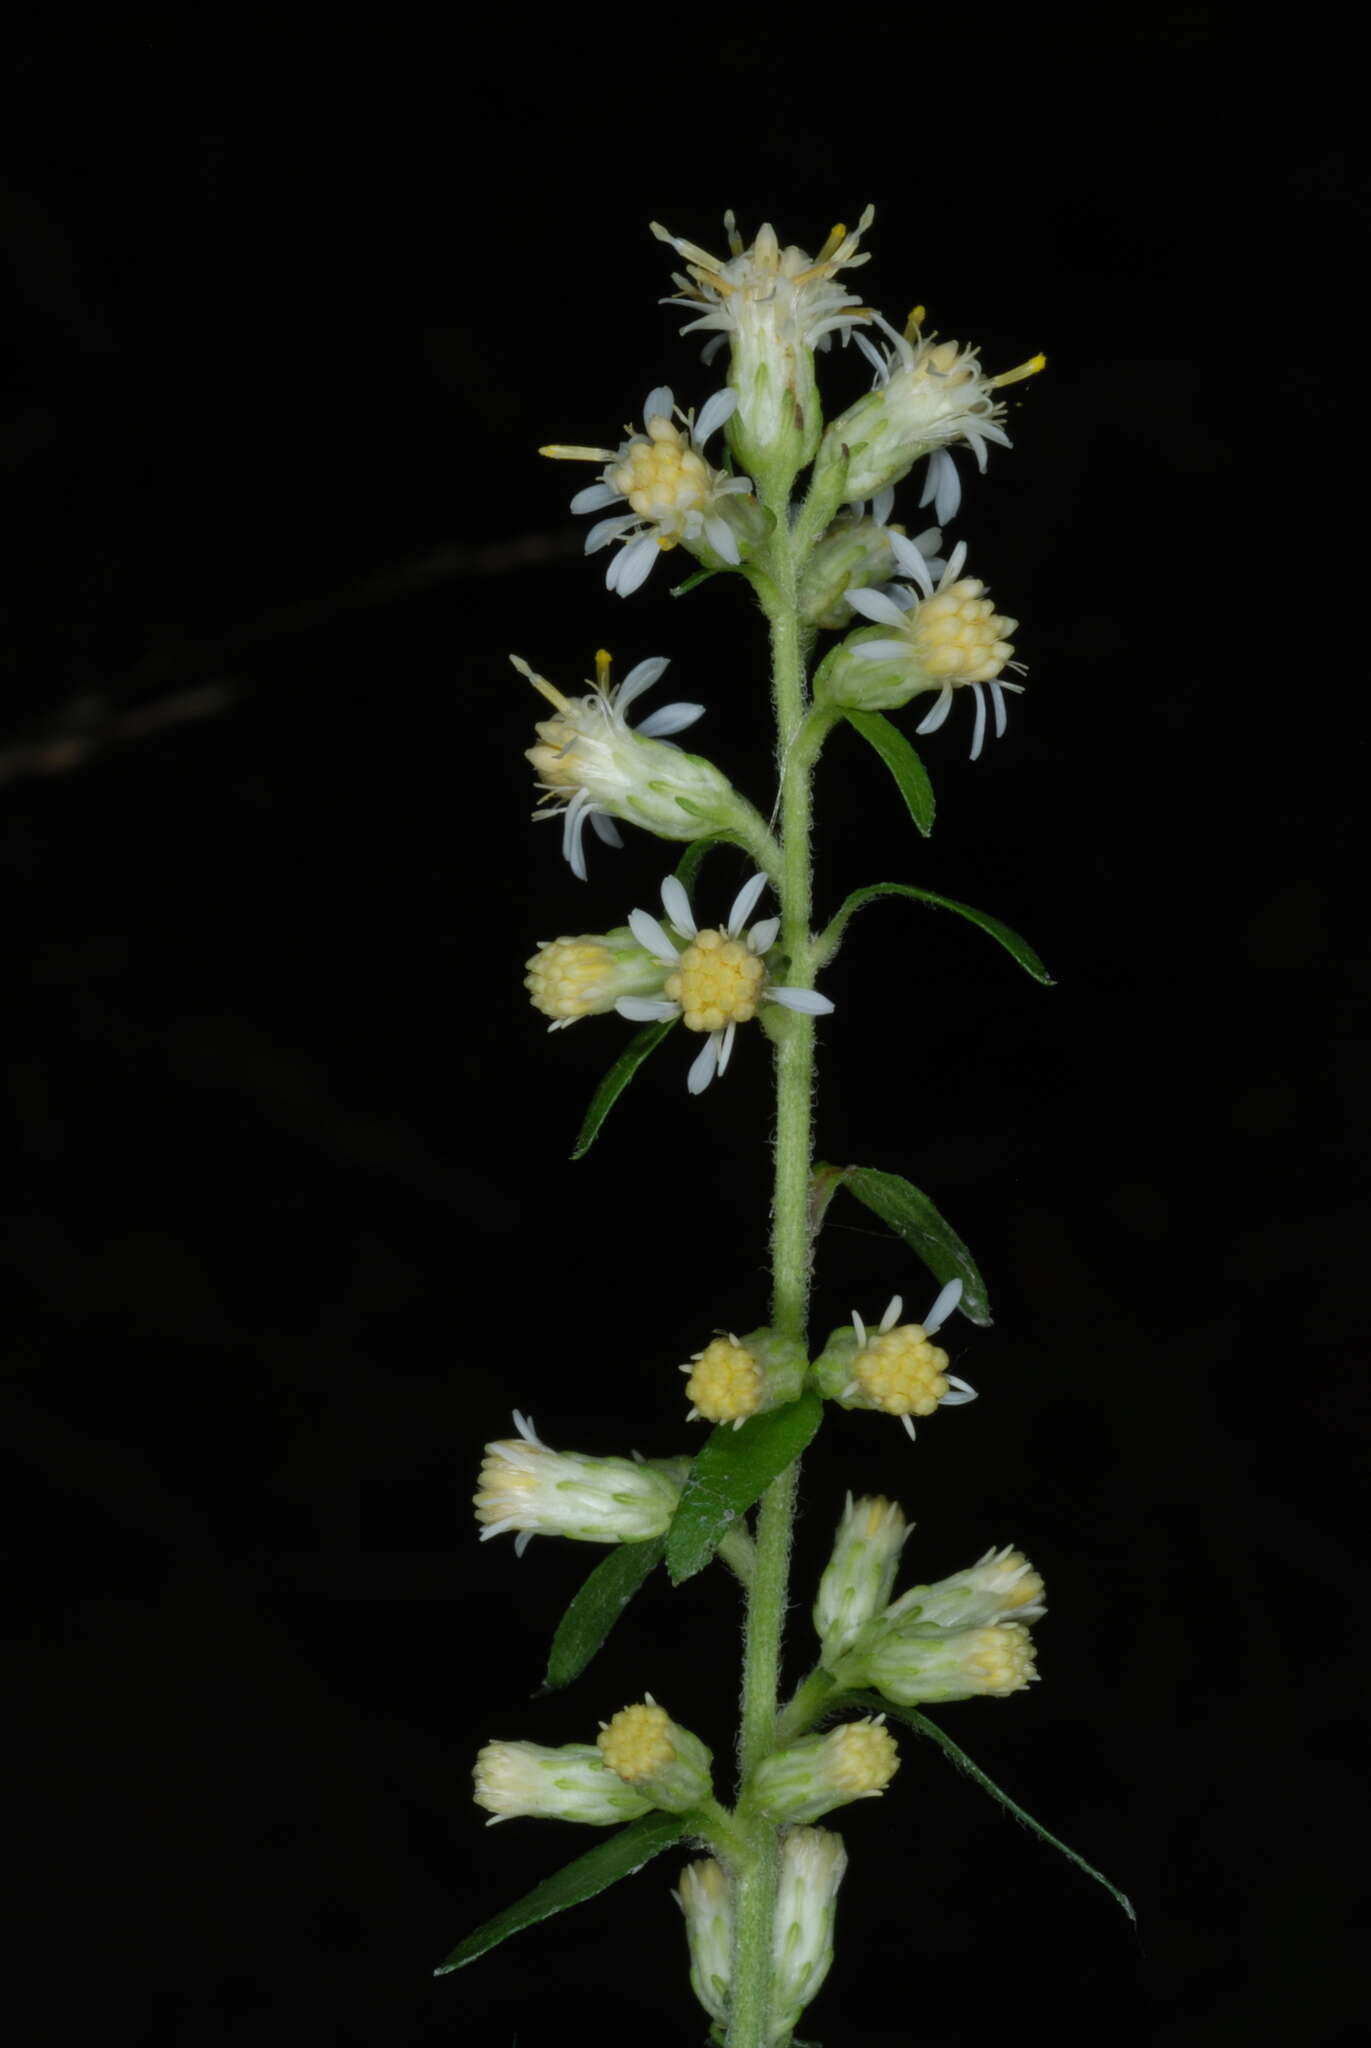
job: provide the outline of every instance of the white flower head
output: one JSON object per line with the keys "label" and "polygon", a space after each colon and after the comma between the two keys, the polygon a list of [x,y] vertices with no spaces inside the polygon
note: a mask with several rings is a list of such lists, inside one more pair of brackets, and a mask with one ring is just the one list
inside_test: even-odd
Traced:
{"label": "white flower head", "polygon": [[601,649],[595,656],[596,676],[587,695],[569,699],[520,657],[511,655],[511,662],[553,706],[556,716],[537,722],[538,745],[526,751],[544,793],[534,819],[562,818],[562,851],[576,876],[586,879],[584,833],[587,822],[608,845],[622,845],[614,819],[635,823],[663,838],[687,842],[715,830],[736,815],[740,802],[727,778],[706,759],[685,753],[667,737],[685,730],[703,715],[704,706],[683,701],[662,706],[631,728],[626,717],[631,706],[658,681],[670,663],[662,656],[639,662],[618,685],[610,687],[611,655]]}
{"label": "white flower head", "polygon": [[833,1333],[813,1371],[820,1391],[844,1408],[879,1411],[898,1416],[911,1440],[915,1435],[914,1417],[928,1417],[940,1406],[958,1406],[977,1398],[974,1388],[948,1371],[948,1353],[930,1341],[960,1302],[964,1283],[956,1278],[941,1290],[923,1323],[902,1324],[903,1300],[893,1296],[879,1325],[872,1331],[854,1310],[851,1326]]}
{"label": "white flower head", "polygon": [[845,1686],[872,1685],[893,1702],[906,1706],[982,1696],[1003,1697],[1024,1689],[1038,1678],[1030,1629],[1018,1621],[956,1630],[881,1628],[879,1622],[860,1640],[836,1677]]}
{"label": "white flower head", "polygon": [[945,722],[957,688],[970,687],[976,707],[970,758],[979,759],[986,737],[988,689],[997,737],[1003,735],[1007,724],[1006,690],[1022,694],[1023,685],[1007,679],[1005,670],[1025,674],[1024,664],[1014,661],[1011,634],[1019,622],[996,612],[981,579],[963,576],[967,544],[958,542],[934,584],[931,567],[917,547],[907,543],[899,550],[902,569],[914,581],[892,583],[883,590],[849,589],[847,604],[885,632],[868,632],[843,644],[821,687],[826,697],[870,709],[895,709],[920,693],[937,692],[936,700],[917,727],[919,735],[935,731]]}
{"label": "white flower head", "polygon": [[854,232],[838,224],[815,257],[793,245],[782,248],[771,224],[763,224],[750,247],[744,246],[731,209],[723,216],[731,255],[723,260],[652,222],[652,233],[686,259],[686,274],[674,277],[679,290],[672,300],[697,314],[682,331],[711,330],[725,336],[742,334],[752,327],[765,325],[791,345],[812,349],[835,331],[844,332],[872,317],[859,298],[836,281],[839,270],[855,268],[869,260],[869,252],[858,253],[859,240],[874,219],[874,207],[867,206]]}
{"label": "white flower head", "polygon": [[625,508],[597,521],[585,539],[587,554],[618,542],[606,575],[606,587],[626,597],[643,584],[659,554],[679,545],[733,567],[742,559],[736,522],[727,516],[730,500],[751,493],[751,479],[713,468],[701,451],[712,434],[729,417],[738,402],[733,391],[719,391],[703,406],[698,421],[675,406],[671,389],[660,386],[649,393],[644,408],[644,431],[625,428],[625,439],[616,450],[554,443],[539,450],[545,456],[602,463],[601,480],[576,493],[570,508],[577,513],[606,512],[617,505]]}
{"label": "white flower head", "polygon": [[681,1018],[688,1029],[707,1034],[705,1044],[689,1070],[687,1086],[696,1095],[729,1065],[737,1025],[753,1020],[761,1003],[770,1002],[811,1016],[831,1013],[832,1001],[812,990],[770,983],[763,957],[776,941],[780,921],[773,916],[744,929],[766,885],[766,875],[758,873],[738,892],[725,927],[699,929],[685,889],[675,876],[666,877],[660,888],[668,926],[640,908],[630,913],[629,926],[639,943],[669,968],[661,999],[624,997],[615,1004],[620,1014],[636,1022]]}
{"label": "white flower head", "polygon": [[985,376],[976,351],[922,332],[924,308],[915,307],[902,335],[878,314],[872,316],[891,344],[883,349],[859,332],[855,338],[875,369],[874,390],[829,427],[830,438],[850,450],[845,495],[860,500],[904,477],[922,456],[931,459],[920,504],[934,503],[937,522],[947,525],[960,505],[960,486],[948,445],[963,442],[971,447],[983,472],[990,444],[1011,445],[1002,423],[1006,407],[995,395],[999,388],[1034,374],[1046,366],[1041,354],[996,377]]}
{"label": "white flower head", "polygon": [[812,352],[872,317],[869,309],[838,280],[838,273],[869,260],[857,247],[875,212],[869,206],[854,232],[836,226],[816,257],[795,246],[782,247],[771,224],[763,225],[750,247],[744,247],[731,211],[724,216],[730,254],[722,260],[653,222],[651,231],[686,259],[686,272],[673,277],[678,291],[672,300],[694,315],[683,331],[709,331],[706,361],[726,339],[731,345],[729,381],[739,405],[730,433],[741,459],[764,475],[771,456],[788,452],[794,467],[812,459],[821,432],[821,412],[814,383]]}
{"label": "white flower head", "polygon": [[682,1488],[652,1462],[555,1452],[540,1441],[529,1419],[515,1411],[516,1439],[488,1443],[474,1502],[483,1542],[509,1530],[517,1531],[514,1549],[521,1556],[534,1535],[558,1535],[575,1540],[608,1543],[643,1541],[666,1532]]}

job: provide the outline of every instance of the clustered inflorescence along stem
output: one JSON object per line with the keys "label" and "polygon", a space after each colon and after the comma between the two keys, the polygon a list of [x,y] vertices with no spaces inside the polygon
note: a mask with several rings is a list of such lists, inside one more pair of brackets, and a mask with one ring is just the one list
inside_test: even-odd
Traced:
{"label": "clustered inflorescence along stem", "polygon": [[[726,2048],[785,2048],[829,1969],[844,1842],[814,1820],[885,1789],[899,1764],[886,1714],[918,1726],[1011,1807],[917,1706],[1021,1691],[1035,1674],[1028,1625],[1043,1613],[1040,1577],[1008,1546],[958,1574],[892,1597],[908,1525],[897,1502],[850,1494],[813,1609],[819,1660],[782,1708],[778,1689],[799,1453],[828,1405],[912,1420],[975,1398],[932,1338],[957,1307],[986,1322],[983,1282],[967,1249],[920,1190],[884,1168],[813,1169],[815,1019],[833,1006],[813,985],[855,911],[881,896],[928,901],[977,923],[1039,980],[1048,979],[1031,947],[997,919],[903,881],[857,888],[817,938],[812,927],[811,786],[820,748],[843,719],[883,758],[920,830],[932,827],[932,788],[913,747],[885,714],[927,695],[920,733],[939,730],[960,687],[975,701],[972,758],[981,754],[989,715],[1003,733],[1014,621],[1000,616],[943,532],[960,505],[951,447],[1008,444],[997,389],[1043,364],[987,378],[974,351],[923,333],[920,308],[900,334],[846,288],[871,209],[853,234],[837,227],[814,259],[763,229],[746,249],[728,216],[731,257],[722,261],[656,227],[687,262],[676,297],[730,345],[728,381],[695,415],[660,387],[617,449],[554,445],[542,452],[599,466],[572,509],[598,516],[586,548],[609,550],[608,588],[628,598],[672,549],[685,548],[708,574],[745,574],[769,623],[778,787],[774,830],[714,763],[673,743],[704,707],[671,703],[630,725],[627,711],[668,665],[655,656],[612,686],[609,655],[598,654],[592,694],[571,700],[518,656],[514,661],[552,708],[529,755],[573,873],[586,880],[586,826],[615,844],[625,822],[691,849],[660,887],[665,922],[639,908],[613,930],[546,942],[528,964],[527,989],[553,1029],[615,1011],[645,1027],[605,1076],[576,1144],[580,1157],[640,1064],[679,1022],[696,1045],[687,1085],[697,1095],[730,1064],[737,1029],[760,1020],[773,1043],[776,1083],[770,1325],[741,1337],[722,1332],[686,1365],[689,1418],[717,1425],[695,1458],[639,1460],[554,1453],[516,1413],[517,1438],[488,1445],[475,1506],[485,1537],[512,1530],[521,1551],[536,1533],[616,1546],[573,1601],[548,1658],[548,1689],[577,1677],[659,1555],[678,1583],[718,1555],[739,1577],[746,1603],[737,1807],[719,1803],[707,1747],[650,1696],[617,1712],[593,1744],[488,1743],[477,1762],[476,1799],[497,1819],[539,1813],[620,1832],[461,1943],[443,1968],[457,1968],[508,1934],[629,1874],[660,1849],[692,1836],[710,1852],[680,1874],[693,1987]],[[817,1220],[839,1181],[921,1255],[942,1287],[923,1323],[904,1323],[899,1295],[873,1328],[857,1313],[811,1357],[807,1301]],[[756,864],[723,926],[700,929],[684,884],[706,849],[725,842]],[[824,427],[813,352],[836,333],[854,341],[875,372],[872,389]],[[893,519],[895,487],[919,467],[938,522],[913,537]],[[716,468],[704,448],[724,428],[732,460]],[[842,635],[807,677],[818,633]],[[769,883],[780,912],[749,923]],[[850,1718],[820,1736],[815,1723],[846,1711]]]}

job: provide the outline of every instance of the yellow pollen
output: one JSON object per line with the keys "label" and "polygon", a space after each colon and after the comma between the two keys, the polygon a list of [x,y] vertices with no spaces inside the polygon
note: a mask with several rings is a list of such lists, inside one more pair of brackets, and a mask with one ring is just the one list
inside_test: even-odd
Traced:
{"label": "yellow pollen", "polygon": [[687,1382],[686,1393],[693,1405],[706,1420],[718,1423],[735,1421],[756,1413],[762,1401],[763,1375],[757,1359],[730,1336],[721,1336],[712,1341],[701,1353],[695,1355],[695,1369]]}
{"label": "yellow pollen", "polygon": [[628,1706],[616,1714],[598,1736],[598,1746],[607,1766],[630,1785],[642,1782],[674,1761],[676,1753],[669,1734],[669,1717],[665,1709],[655,1704],[639,1704]]}
{"label": "yellow pollen", "polygon": [[873,1718],[841,1725],[827,1739],[829,1767],[838,1786],[853,1798],[881,1791],[889,1782],[899,1767],[899,1757],[895,1742],[882,1722]]}
{"label": "yellow pollen", "polygon": [[526,964],[528,971],[524,984],[536,1009],[554,1020],[572,1020],[594,1011],[604,978],[614,965],[606,948],[592,940],[577,938],[560,938],[542,947]]}
{"label": "yellow pollen", "polygon": [[856,1358],[853,1373],[864,1393],[884,1412],[894,1415],[930,1416],[949,1389],[945,1375],[949,1354],[929,1341],[922,1326],[912,1323],[872,1337]]}
{"label": "yellow pollen", "polygon": [[765,975],[764,962],[741,941],[716,928],[702,930],[680,956],[678,970],[666,979],[665,996],[682,1004],[683,1020],[689,1029],[706,1032],[717,1031],[729,1023],[749,1022],[755,1017]]}
{"label": "yellow pollen", "polygon": [[998,677],[1013,654],[1013,645],[1007,636],[1017,628],[1017,620],[995,613],[992,601],[982,595],[986,586],[977,578],[966,577],[918,605],[910,617],[909,630],[920,665],[930,679],[955,686],[975,682],[988,682]]}
{"label": "yellow pollen", "polygon": [[609,677],[613,659],[607,650],[601,649],[595,653],[596,686],[602,693],[609,694]]}

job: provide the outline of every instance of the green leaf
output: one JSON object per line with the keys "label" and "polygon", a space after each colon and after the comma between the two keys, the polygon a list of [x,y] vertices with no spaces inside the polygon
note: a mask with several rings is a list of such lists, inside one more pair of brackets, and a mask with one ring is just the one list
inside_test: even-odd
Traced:
{"label": "green leaf", "polygon": [[807,1446],[822,1421],[823,1403],[815,1393],[806,1391],[796,1401],[750,1419],[738,1430],[730,1424],[717,1426],[695,1459],[666,1537],[666,1562],[673,1584],[681,1584],[705,1567],[729,1527],[758,1500],[767,1487]]}
{"label": "green leaf", "polygon": [[700,585],[723,572],[715,569],[701,568],[672,588],[670,594],[675,597],[680,597],[692,591]]}
{"label": "green leaf", "polygon": [[992,1321],[984,1281],[968,1248],[923,1192],[900,1176],[861,1166],[839,1169],[820,1165],[815,1170],[814,1183],[833,1175],[915,1252],[941,1284],[960,1276],[964,1286],[959,1311],[974,1323],[985,1327]]}
{"label": "green leaf", "polygon": [[674,1027],[678,1019],[668,1018],[646,1025],[635,1034],[598,1086],[587,1110],[571,1156],[574,1161],[582,1158],[590,1148],[610,1110],[646,1058]]}
{"label": "green leaf", "polygon": [[932,784],[917,753],[896,726],[881,713],[845,708],[843,715],[858,733],[867,740],[887,765],[905,801],[913,821],[924,836],[929,836],[934,822],[935,802]]}
{"label": "green leaf", "polygon": [[732,834],[724,832],[708,834],[688,844],[674,871],[677,878],[688,891],[692,886],[706,855],[719,846],[738,844]]}
{"label": "green leaf", "polygon": [[994,1783],[939,1726],[914,1708],[896,1705],[876,1694],[857,1693],[843,1696],[843,1705],[860,1705],[900,1720],[931,1740],[944,1751],[961,1770],[1024,1825],[1108,1891],[1136,1928],[1138,1915],[1127,1895],[1080,1855],[1052,1834]]}
{"label": "green leaf", "polygon": [[973,907],[913,886],[894,883],[879,883],[855,891],[848,897],[823,934],[819,944],[818,963],[826,962],[836,950],[848,922],[856,911],[877,898],[894,895],[953,911],[977,925],[998,941],[1031,976],[1046,986],[1055,985],[1036,952],[1018,933],[998,919]]}
{"label": "green leaf", "polygon": [[590,1663],[631,1598],[665,1554],[665,1536],[648,1540],[617,1545],[596,1565],[570,1603],[556,1630],[541,1690],[545,1693],[563,1688],[573,1682]]}
{"label": "green leaf", "polygon": [[640,1868],[691,1830],[688,1817],[655,1811],[636,1820],[553,1875],[513,1905],[481,1925],[454,1949],[433,1973],[438,1977],[459,1969],[519,1931],[591,1897]]}

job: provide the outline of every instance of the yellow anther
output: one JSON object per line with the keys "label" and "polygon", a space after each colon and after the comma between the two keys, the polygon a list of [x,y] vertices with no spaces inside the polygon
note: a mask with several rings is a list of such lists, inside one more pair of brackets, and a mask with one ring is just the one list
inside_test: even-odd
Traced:
{"label": "yellow anther", "polygon": [[848,231],[842,222],[835,224],[815,259],[816,266],[824,264],[833,256],[846,237]]}
{"label": "yellow anther", "polygon": [[715,1339],[700,1353],[694,1355],[694,1370],[687,1382],[686,1393],[699,1415],[714,1423],[737,1422],[757,1412],[762,1400],[764,1377],[759,1361],[730,1334]]}
{"label": "yellow anther", "polygon": [[879,1408],[892,1415],[930,1416],[950,1389],[945,1375],[949,1355],[929,1340],[922,1326],[912,1323],[872,1336],[854,1360],[854,1376],[865,1395]]}
{"label": "yellow anther", "polygon": [[609,680],[612,663],[612,657],[607,650],[599,649],[594,656],[597,689],[607,696],[610,687]]}
{"label": "yellow anther", "polygon": [[911,341],[917,340],[927,315],[926,308],[921,304],[913,307],[908,315],[904,330],[906,338]]}
{"label": "yellow anther", "polygon": [[655,1703],[639,1703],[622,1709],[600,1732],[597,1741],[606,1765],[629,1784],[643,1782],[673,1762],[676,1754],[669,1732],[670,1722],[666,1710]]}
{"label": "yellow anther", "polygon": [[700,931],[680,957],[678,969],[665,980],[665,996],[681,1003],[685,1026],[696,1031],[715,1031],[727,1024],[751,1021],[755,1017],[765,975],[764,963],[745,944],[719,928]]}

